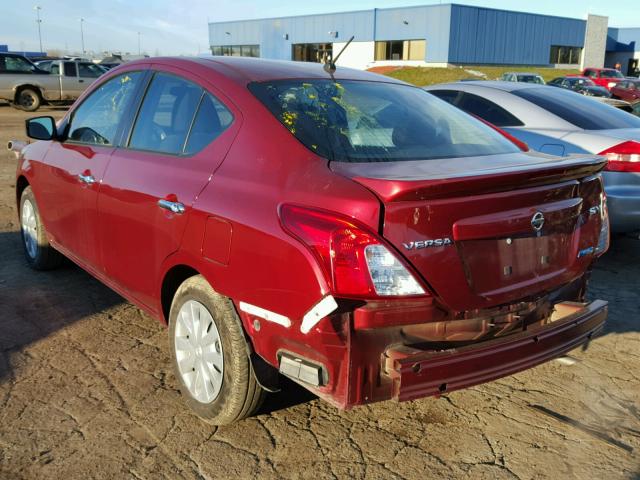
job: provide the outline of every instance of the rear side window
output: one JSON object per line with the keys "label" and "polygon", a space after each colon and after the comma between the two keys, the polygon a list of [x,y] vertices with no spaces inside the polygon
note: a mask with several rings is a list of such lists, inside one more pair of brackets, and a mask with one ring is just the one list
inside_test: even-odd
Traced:
{"label": "rear side window", "polygon": [[191,82],[173,75],[158,72],[154,77],[147,91],[137,117],[129,144],[131,148],[170,154],[179,154],[183,152],[187,136],[202,96],[202,88]]}
{"label": "rear side window", "polygon": [[64,65],[64,74],[65,76],[76,77],[77,75],[77,68],[75,62],[65,62]]}
{"label": "rear side window", "polygon": [[69,140],[80,143],[99,145],[113,145],[119,124],[128,104],[131,100],[141,77],[141,72],[129,72],[113,78],[101,85],[88,96],[78,108],[74,110],[69,129]]}
{"label": "rear side window", "polygon": [[456,91],[446,91],[433,90],[431,93],[455,105],[466,112],[477,116],[499,127],[505,127],[524,126],[523,122],[500,106],[480,96],[466,92]]}
{"label": "rear side window", "polygon": [[184,151],[185,154],[194,154],[201,150],[218,137],[233,121],[233,116],[229,110],[218,100],[211,94],[205,93],[198,108]]}
{"label": "rear side window", "polygon": [[598,130],[624,128],[640,128],[640,118],[630,115],[626,112],[606,104],[571,91],[540,87],[542,88],[530,88],[513,91],[512,94],[522,98],[546,110],[568,122],[580,128],[587,130]]}
{"label": "rear side window", "polygon": [[328,79],[316,80],[284,80],[249,84],[249,89],[296,138],[312,151],[332,161],[353,162],[374,162],[436,159],[517,152],[517,147],[491,128],[417,87],[389,83],[345,80],[338,82]]}

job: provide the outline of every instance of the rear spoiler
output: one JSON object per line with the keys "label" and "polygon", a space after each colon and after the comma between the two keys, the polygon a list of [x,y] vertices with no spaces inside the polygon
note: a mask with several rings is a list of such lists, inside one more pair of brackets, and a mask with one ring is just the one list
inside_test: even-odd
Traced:
{"label": "rear spoiler", "polygon": [[[538,160],[545,159],[544,163],[536,161],[536,157],[531,158],[531,162],[507,167],[482,168],[452,176],[424,173],[424,179],[406,180],[407,166],[402,164],[412,164],[411,169],[416,172],[416,162],[345,163],[341,162],[332,162],[331,167],[335,172],[351,178],[375,192],[384,202],[407,201],[447,198],[463,195],[493,193],[519,188],[532,187],[575,180],[595,175],[604,169],[607,163],[606,157],[591,155],[575,155],[550,161],[548,156],[540,154]],[[426,160],[423,162],[447,162],[444,160]]]}

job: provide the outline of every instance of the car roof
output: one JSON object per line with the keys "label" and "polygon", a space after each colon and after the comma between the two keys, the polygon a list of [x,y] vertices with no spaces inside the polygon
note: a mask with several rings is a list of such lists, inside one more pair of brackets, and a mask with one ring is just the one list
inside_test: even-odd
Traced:
{"label": "car roof", "polygon": [[255,82],[282,79],[329,79],[333,77],[338,80],[362,80],[402,84],[409,85],[404,82],[385,76],[365,71],[338,66],[333,76],[329,75],[320,63],[273,60],[249,57],[215,56],[202,56],[200,57],[164,57],[149,59],[143,59],[129,62],[125,65],[134,65],[140,63],[146,64],[150,63],[164,65],[170,65],[187,67],[194,64],[210,68],[233,78],[239,82]]}
{"label": "car roof", "polygon": [[[474,87],[492,88],[493,89],[509,92],[532,88],[553,88],[545,85],[529,83],[525,83],[487,80],[480,80],[472,83]],[[431,87],[441,89],[448,87],[460,86],[462,84],[469,84],[469,82],[449,82],[451,83],[440,84],[429,86]]]}

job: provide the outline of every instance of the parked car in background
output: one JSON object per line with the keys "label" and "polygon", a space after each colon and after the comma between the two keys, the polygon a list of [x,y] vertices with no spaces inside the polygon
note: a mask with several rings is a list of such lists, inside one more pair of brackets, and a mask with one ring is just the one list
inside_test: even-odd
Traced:
{"label": "parked car in background", "polygon": [[35,111],[44,103],[58,105],[72,103],[97,78],[106,71],[90,62],[80,62],[61,60],[51,60],[41,61],[34,64],[24,57],[12,54],[0,53],[0,98],[10,102],[16,107],[29,111]]}
{"label": "parked car in background", "polygon": [[640,228],[640,118],[598,100],[607,100],[583,96],[567,90],[545,86],[488,81],[484,82],[442,84],[424,88],[431,93],[503,129],[536,150],[553,155],[562,156],[577,153],[591,153],[606,156],[609,160],[603,176],[611,220],[612,230],[619,232],[637,232]]}
{"label": "parked car in background", "polygon": [[579,76],[566,76],[555,78],[546,84],[548,85],[568,89],[584,95],[590,96],[610,98],[612,94],[606,88],[596,85],[590,78]]}
{"label": "parked car in background", "polygon": [[624,79],[611,88],[611,91],[613,98],[620,99],[632,103],[634,103],[640,100],[640,79]]}
{"label": "parked car in background", "polygon": [[631,113],[639,117],[640,117],[640,100],[639,102],[635,102],[632,106],[632,110]]}
{"label": "parked car in background", "polygon": [[77,102],[57,126],[51,117],[29,119],[26,133],[37,141],[20,150],[16,190],[26,260],[35,270],[57,266],[61,252],[168,326],[174,368],[183,396],[196,413],[216,424],[230,423],[256,411],[266,389],[277,390],[279,371],[341,409],[388,399],[407,400],[436,395],[502,377],[557,357],[589,340],[604,325],[606,302],[584,300],[589,270],[608,247],[609,229],[600,173],[606,160],[590,154],[564,159],[524,151],[490,127],[420,89],[386,77],[340,67],[330,74],[318,64],[238,57],[164,58],[131,62],[110,71]]}
{"label": "parked car in background", "polygon": [[620,81],[625,78],[621,72],[612,68],[586,68],[582,71],[581,76],[588,77],[595,83],[609,90]]}
{"label": "parked car in background", "polygon": [[501,77],[501,81],[518,82],[540,84],[544,85],[545,83],[544,79],[540,75],[535,73],[519,72],[505,72]]}

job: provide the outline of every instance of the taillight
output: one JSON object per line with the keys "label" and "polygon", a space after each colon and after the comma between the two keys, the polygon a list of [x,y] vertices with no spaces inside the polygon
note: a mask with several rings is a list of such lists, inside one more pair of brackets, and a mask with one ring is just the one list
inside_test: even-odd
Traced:
{"label": "taillight", "polygon": [[600,155],[606,156],[608,163],[604,170],[619,172],[640,172],[640,143],[633,141],[626,141],[600,152]]}
{"label": "taillight", "polygon": [[280,210],[280,217],[285,230],[305,244],[315,256],[323,267],[325,275],[334,295],[348,297],[364,297],[424,295],[425,291],[406,267],[378,235],[356,221],[336,213],[290,205],[283,205]]}

